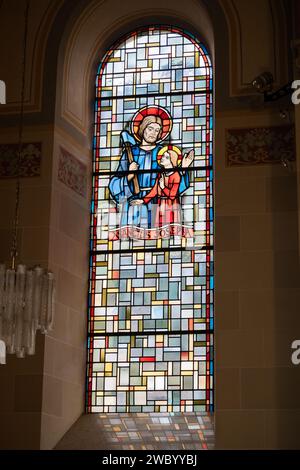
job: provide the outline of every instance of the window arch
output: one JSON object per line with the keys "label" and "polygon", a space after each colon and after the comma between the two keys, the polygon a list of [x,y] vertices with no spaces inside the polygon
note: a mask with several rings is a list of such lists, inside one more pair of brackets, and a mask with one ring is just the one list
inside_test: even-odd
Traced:
{"label": "window arch", "polygon": [[175,27],[155,25],[141,28],[123,38],[107,52],[100,64],[96,79],[95,118],[93,148],[93,192],[91,206],[91,220],[87,381],[87,412],[213,411],[213,170],[212,133],[213,121],[211,61],[205,46],[189,33]]}

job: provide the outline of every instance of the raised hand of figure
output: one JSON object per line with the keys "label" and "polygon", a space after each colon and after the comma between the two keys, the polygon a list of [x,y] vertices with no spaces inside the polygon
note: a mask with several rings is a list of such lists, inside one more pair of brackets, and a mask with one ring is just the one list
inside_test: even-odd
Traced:
{"label": "raised hand of figure", "polygon": [[159,185],[161,189],[164,189],[165,187],[164,177],[162,175],[159,180]]}
{"label": "raised hand of figure", "polygon": [[194,149],[192,149],[186,154],[184,154],[182,161],[182,168],[186,168],[190,166],[193,163],[194,159]]}
{"label": "raised hand of figure", "polygon": [[130,204],[131,206],[135,206],[143,204],[145,202],[141,199],[135,199],[131,201]]}

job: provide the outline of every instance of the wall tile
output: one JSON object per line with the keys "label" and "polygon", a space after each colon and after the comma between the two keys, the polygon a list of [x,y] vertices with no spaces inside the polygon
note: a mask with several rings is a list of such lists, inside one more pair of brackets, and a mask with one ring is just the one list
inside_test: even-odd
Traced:
{"label": "wall tile", "polygon": [[60,417],[43,413],[42,414],[42,430],[45,430],[41,434],[41,439],[40,446],[41,450],[52,450],[57,443],[60,438],[66,433],[71,426],[72,426],[73,422],[68,419],[64,417],[63,419]]}
{"label": "wall tile", "polygon": [[297,182],[295,174],[286,174],[281,177],[274,177],[266,178],[266,197],[267,211],[279,212],[290,211],[297,211]]}
{"label": "wall tile", "polygon": [[62,194],[61,204],[60,209],[60,230],[74,239],[81,242],[87,246],[88,244],[89,229],[90,215],[88,210],[80,205],[72,199]]}
{"label": "wall tile", "polygon": [[215,334],[216,340],[216,365],[221,368],[226,367],[232,368],[245,367],[263,367],[263,334],[259,327],[256,331],[252,330],[217,330]]}
{"label": "wall tile", "polygon": [[88,250],[90,245],[82,243],[76,241],[69,236],[61,232],[52,230],[51,232],[50,247],[50,255],[51,261],[60,266],[65,270],[85,280],[88,278],[89,257]]}
{"label": "wall tile", "polygon": [[221,179],[216,176],[215,181],[215,211],[218,216],[233,215],[240,215],[240,208],[239,191],[240,187],[239,180],[236,178],[224,177]]}
{"label": "wall tile", "polygon": [[227,290],[234,291],[239,288],[240,270],[240,258],[241,256],[239,252],[215,252],[215,283],[216,291],[220,292]]}
{"label": "wall tile", "polygon": [[254,178],[239,178],[239,194],[240,212],[241,214],[248,213],[260,213],[266,211],[266,179],[262,177]]}
{"label": "wall tile", "polygon": [[5,413],[5,412],[1,414],[1,428],[6,431],[0,433],[0,448],[7,450],[39,450],[40,446],[41,422],[41,413]]}
{"label": "wall tile", "polygon": [[56,301],[55,304],[55,312],[52,331],[49,332],[49,337],[51,337],[64,342],[67,342],[68,334],[67,330],[68,314],[68,310],[69,310],[68,306]]}
{"label": "wall tile", "polygon": [[298,431],[300,427],[300,410],[294,409],[296,410],[266,410],[266,449],[291,449],[295,450],[300,448],[300,434]]}
{"label": "wall tile", "polygon": [[238,291],[218,291],[215,295],[215,309],[216,313],[215,320],[216,327],[218,330],[227,329],[233,329],[238,328],[239,324],[239,296]]}
{"label": "wall tile", "polygon": [[20,216],[20,225],[29,227],[36,226],[48,226],[50,217],[50,187],[44,186],[36,186],[34,187],[23,187],[21,191]]}
{"label": "wall tile", "polygon": [[265,445],[265,412],[261,411],[233,410],[217,410],[215,419],[216,425],[216,450],[227,449],[238,450],[241,449],[263,449]]}
{"label": "wall tile", "polygon": [[47,335],[45,339],[45,347],[44,360],[43,373],[49,375],[53,375],[54,373],[54,352],[56,341],[52,339],[50,335]]}
{"label": "wall tile", "polygon": [[300,399],[300,390],[299,371],[296,367],[290,368],[260,368],[242,369],[241,375],[242,408],[255,409],[290,409],[292,408],[299,409]]}
{"label": "wall tile", "polygon": [[236,216],[217,216],[216,220],[215,251],[240,251],[240,218]]}
{"label": "wall tile", "polygon": [[[11,220],[11,227],[8,229],[1,228],[0,231],[0,263],[5,263],[7,267],[12,265],[11,264],[11,251],[13,231],[13,223]],[[22,232],[23,232],[22,228],[19,228],[17,232],[17,244],[19,251],[20,251],[22,244]],[[7,225],[9,225],[8,221],[7,220]]]}
{"label": "wall tile", "polygon": [[48,375],[44,375],[43,380],[43,401],[42,405],[43,412],[51,415],[62,416],[63,412],[63,387],[64,385],[62,380],[52,377]]}
{"label": "wall tile", "polygon": [[255,289],[241,290],[239,293],[239,304],[240,324],[241,328],[253,328],[257,329],[258,325],[262,327],[271,330],[275,328],[285,328],[288,326],[300,329],[300,317],[299,313],[300,297],[300,289],[290,289]]}
{"label": "wall tile", "polygon": [[77,277],[62,269],[59,269],[59,276],[57,282],[57,301],[62,303],[76,310],[80,311],[86,308],[87,296],[87,284]]}
{"label": "wall tile", "polygon": [[298,249],[298,237],[297,216],[296,212],[291,211],[291,212],[282,213],[248,214],[243,214],[241,217],[241,250],[254,250],[258,251],[274,249],[275,250],[285,250]]}
{"label": "wall tile", "polygon": [[54,376],[65,381],[71,382],[75,384],[81,384],[85,382],[86,361],[86,352],[85,348],[80,349],[76,348],[64,343],[57,341],[55,345],[54,351],[54,355],[53,372]]}
{"label": "wall tile", "polygon": [[63,406],[65,418],[70,422],[71,420],[75,420],[74,416],[78,418],[85,412],[85,382],[84,380],[80,383],[74,384],[66,381],[63,385]]}
{"label": "wall tile", "polygon": [[[14,410],[14,403],[15,383],[14,376],[12,375],[8,375],[2,374],[4,375],[0,375],[0,412],[13,412]],[[5,364],[0,366],[3,370],[5,368]]]}
{"label": "wall tile", "polygon": [[87,341],[87,318],[86,309],[79,312],[69,308],[67,319],[67,325],[66,332],[67,330],[67,335],[66,339],[69,344],[77,347],[81,347],[85,348]]}
{"label": "wall tile", "polygon": [[0,187],[0,215],[1,213],[0,222],[0,227],[5,228],[12,227],[15,211],[15,206],[16,192],[15,185],[11,186],[7,188]]}
{"label": "wall tile", "polygon": [[38,375],[42,372],[43,363],[44,347],[45,335],[42,335],[38,330],[36,337],[36,351],[34,355],[27,355],[24,359],[20,359],[15,356],[17,355],[7,354],[6,359],[7,363],[4,367],[0,367],[0,376],[5,375]]}
{"label": "wall tile", "polygon": [[251,251],[247,252],[241,252],[240,258],[239,273],[239,285],[241,289],[265,288],[269,288],[274,286],[274,256],[272,251],[259,252]]}
{"label": "wall tile", "polygon": [[222,369],[217,366],[216,373],[216,410],[230,409],[234,410],[240,408],[241,402],[240,370],[237,368],[232,369],[230,368]]}
{"label": "wall tile", "polygon": [[16,375],[15,380],[15,411],[20,412],[38,412],[41,410],[42,398],[42,389],[43,379],[42,375]]}
{"label": "wall tile", "polygon": [[49,241],[49,227],[24,227],[22,237],[22,247],[20,251],[20,255],[24,259],[32,259],[36,258],[41,259],[47,259],[48,255]]}
{"label": "wall tile", "polygon": [[293,288],[291,287],[300,288],[300,276],[299,255],[298,251],[277,251],[274,255],[274,276],[275,286],[281,288]]}

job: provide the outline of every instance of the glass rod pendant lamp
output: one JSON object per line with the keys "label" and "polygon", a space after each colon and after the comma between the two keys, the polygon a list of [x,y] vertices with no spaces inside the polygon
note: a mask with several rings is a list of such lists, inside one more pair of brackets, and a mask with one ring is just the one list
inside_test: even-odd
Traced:
{"label": "glass rod pendant lamp", "polygon": [[[11,268],[6,268],[5,264],[0,264],[0,341],[5,343],[6,353],[15,354],[19,358],[35,354],[36,331],[40,330],[44,334],[51,329],[53,323],[55,286],[53,273],[44,269],[40,265],[30,269],[24,264],[17,264],[18,251],[17,244],[17,235],[19,219],[20,187],[20,173],[22,150],[24,111],[24,102],[27,44],[28,34],[29,0],[26,0],[25,12],[24,16],[25,22],[22,61],[21,105],[20,112],[17,166],[16,195],[11,254]],[[5,363],[2,357],[1,363]]]}

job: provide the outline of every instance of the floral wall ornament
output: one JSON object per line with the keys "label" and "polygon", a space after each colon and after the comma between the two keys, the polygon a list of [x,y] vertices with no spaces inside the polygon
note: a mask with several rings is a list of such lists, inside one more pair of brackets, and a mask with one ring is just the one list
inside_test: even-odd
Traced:
{"label": "floral wall ornament", "polygon": [[62,147],[60,147],[59,150],[58,175],[58,179],[68,187],[80,195],[84,197],[86,196],[87,188],[87,167],[72,154]]}
{"label": "floral wall ornament", "polygon": [[226,166],[230,167],[237,166],[271,164],[281,163],[284,161],[291,161],[295,160],[295,130],[293,125],[284,125],[282,126],[245,128],[226,129]]}
{"label": "floral wall ornament", "polygon": [[41,170],[41,166],[42,142],[23,143],[20,158],[20,166],[18,166],[18,144],[0,144],[0,178],[15,178],[19,172],[19,177],[33,177],[40,176]]}

